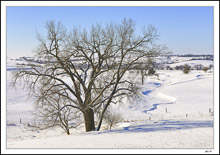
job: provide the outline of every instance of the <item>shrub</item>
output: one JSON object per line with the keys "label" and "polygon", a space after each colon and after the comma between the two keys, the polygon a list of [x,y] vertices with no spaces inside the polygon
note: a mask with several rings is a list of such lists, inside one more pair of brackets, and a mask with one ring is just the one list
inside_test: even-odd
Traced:
{"label": "shrub", "polygon": [[186,64],[185,64],[183,68],[183,72],[184,74],[188,74],[190,71],[190,66]]}
{"label": "shrub", "polygon": [[108,128],[110,129],[115,125],[118,123],[121,123],[119,122],[123,121],[123,119],[121,115],[122,114],[120,114],[116,112],[114,112],[106,111],[104,115],[104,119],[107,124],[108,124]]}
{"label": "shrub", "polygon": [[205,72],[206,72],[210,69],[208,67],[204,67],[201,69]]}

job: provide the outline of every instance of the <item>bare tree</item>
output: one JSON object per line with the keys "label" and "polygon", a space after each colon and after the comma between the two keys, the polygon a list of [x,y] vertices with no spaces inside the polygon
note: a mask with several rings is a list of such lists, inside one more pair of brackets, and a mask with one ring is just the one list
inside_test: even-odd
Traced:
{"label": "bare tree", "polygon": [[[56,126],[60,126],[69,136],[71,130],[69,129],[78,127],[81,123],[82,122],[81,118],[81,114],[79,110],[69,107],[64,106],[72,103],[67,99],[58,93],[58,89],[49,87],[48,86],[45,82],[47,82],[48,81],[41,80],[40,84],[46,85],[39,88],[44,90],[40,90],[39,93],[34,94],[37,99],[36,101],[35,110],[33,113],[36,116],[35,121],[36,125],[34,126],[38,129],[44,129],[51,128]],[[45,88],[49,91],[45,94]],[[47,89],[50,88],[52,89]]]}
{"label": "bare tree", "polygon": [[[57,103],[62,102],[61,99],[67,102],[58,109],[72,108],[76,109],[82,113],[84,117],[85,128],[87,132],[100,129],[103,119],[103,117],[110,104],[120,102],[122,98],[137,93],[137,87],[136,82],[126,78],[127,71],[138,61],[144,57],[157,56],[167,48],[154,43],[158,36],[156,30],[152,25],[143,31],[142,35],[137,36],[134,32],[135,28],[134,20],[130,19],[124,19],[120,24],[108,24],[103,28],[98,24],[92,26],[90,31],[81,30],[76,27],[69,33],[61,23],[55,24],[54,20],[46,23],[47,37],[44,37],[38,34],[37,38],[40,44],[36,50],[36,57],[43,60],[44,63],[39,64],[30,62],[29,64],[20,66],[21,69],[14,74],[15,82],[19,79],[23,79],[33,94],[44,94],[40,96],[51,99],[55,96],[61,97]],[[94,113],[94,112],[102,106],[102,110],[96,127]],[[32,70],[26,70],[26,67],[30,67]],[[42,106],[45,106],[45,102],[42,101]],[[40,83],[44,80],[43,84]]]}

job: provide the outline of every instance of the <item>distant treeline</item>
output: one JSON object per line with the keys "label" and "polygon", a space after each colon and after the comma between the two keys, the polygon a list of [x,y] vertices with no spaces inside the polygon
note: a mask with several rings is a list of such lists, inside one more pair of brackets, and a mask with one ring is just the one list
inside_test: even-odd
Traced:
{"label": "distant treeline", "polygon": [[168,55],[171,56],[184,57],[212,57],[214,56],[210,54],[202,55],[188,54],[181,55],[177,54],[178,55]]}

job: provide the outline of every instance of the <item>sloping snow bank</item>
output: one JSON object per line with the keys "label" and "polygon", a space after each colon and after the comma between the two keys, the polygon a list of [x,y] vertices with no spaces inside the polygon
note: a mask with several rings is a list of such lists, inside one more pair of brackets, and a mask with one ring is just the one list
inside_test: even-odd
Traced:
{"label": "sloping snow bank", "polygon": [[159,90],[156,96],[168,102],[173,102],[176,104],[172,104],[162,105],[158,107],[160,108],[152,112],[152,114],[157,115],[163,115],[164,119],[184,118],[191,119],[201,119],[206,120],[213,119],[212,115],[213,113],[214,100],[213,93],[213,74],[206,73],[199,71],[193,71],[187,75],[181,75],[183,74],[179,71],[173,72],[172,77],[166,79],[167,81],[167,85]]}

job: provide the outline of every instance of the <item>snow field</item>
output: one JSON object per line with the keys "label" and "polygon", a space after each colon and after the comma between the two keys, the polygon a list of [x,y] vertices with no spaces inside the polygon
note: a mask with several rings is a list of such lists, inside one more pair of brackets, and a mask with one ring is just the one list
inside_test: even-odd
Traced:
{"label": "snow field", "polygon": [[213,148],[213,128],[196,128],[194,129],[181,130],[177,130],[158,132],[146,132],[124,133],[117,133],[95,134],[73,134],[68,136],[64,134],[59,136],[46,138],[35,139],[31,139],[12,141],[8,142],[7,145],[8,148],[155,148],[153,149],[162,148],[209,148]]}
{"label": "snow field", "polygon": [[[136,98],[130,102],[124,98],[123,104],[116,105],[112,104],[111,108],[121,114],[124,121],[118,124],[111,130],[103,130],[96,132],[84,133],[84,126],[80,127],[79,130],[72,129],[69,136],[64,133],[60,128],[56,128],[40,131],[27,125],[34,124],[34,118],[32,113],[34,102],[33,98],[28,97],[28,92],[18,84],[16,89],[11,86],[11,71],[7,71],[7,148],[213,148],[213,72],[207,72],[194,70],[188,74],[184,74],[180,71],[172,70],[173,71],[162,70],[157,71],[159,77],[154,76],[145,78],[145,83],[141,87],[140,98]],[[125,78],[134,78],[137,82],[140,78],[140,75],[136,76],[127,74]],[[22,122],[20,123],[20,118]]]}

